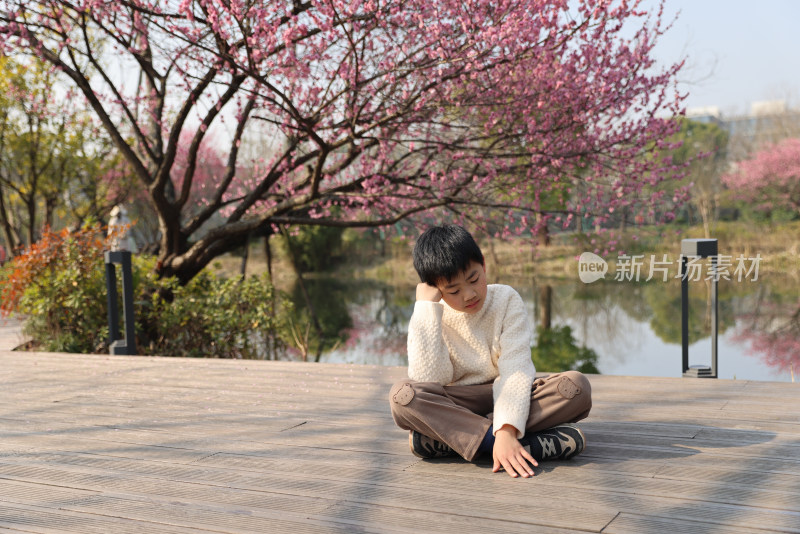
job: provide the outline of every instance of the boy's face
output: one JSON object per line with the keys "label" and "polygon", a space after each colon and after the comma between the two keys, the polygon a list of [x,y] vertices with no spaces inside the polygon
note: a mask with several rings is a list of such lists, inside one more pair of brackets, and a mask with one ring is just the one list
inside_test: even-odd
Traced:
{"label": "boy's face", "polygon": [[441,291],[443,301],[455,310],[467,313],[477,313],[483,306],[487,293],[487,284],[484,265],[473,261],[467,266],[466,270],[456,275],[453,279],[437,284],[437,288]]}

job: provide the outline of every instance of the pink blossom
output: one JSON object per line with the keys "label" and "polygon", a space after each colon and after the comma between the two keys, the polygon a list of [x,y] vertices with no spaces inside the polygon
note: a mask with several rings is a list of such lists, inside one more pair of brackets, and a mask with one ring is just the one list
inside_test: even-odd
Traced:
{"label": "pink blossom", "polygon": [[779,207],[785,207],[800,212],[800,197],[798,193],[797,184],[800,179],[800,138],[788,138],[776,144],[768,146],[760,150],[747,159],[738,163],[734,172],[722,177],[723,183],[740,194],[742,198],[758,201],[764,210]]}
{"label": "pink blossom", "polygon": [[[676,170],[654,151],[665,151],[676,124],[666,117],[680,113],[682,96],[674,90],[679,64],[655,68],[651,51],[665,30],[660,7],[648,15],[640,0],[615,2],[540,0],[454,2],[421,0],[394,2],[327,0],[297,3],[188,0],[166,3],[147,1],[0,0],[5,17],[0,22],[3,52],[36,54],[62,70],[84,94],[146,189],[165,231],[159,248],[164,272],[190,277],[195,261],[208,261],[242,235],[287,224],[391,225],[403,217],[469,217],[476,225],[491,222],[503,238],[519,233],[519,217],[552,215],[567,228],[576,214],[599,220],[643,196],[642,210],[656,206],[658,184],[676,177]],[[88,47],[114,43],[107,55],[132,73],[126,87],[108,71],[84,85],[81,60],[89,51],[81,33],[84,22],[95,39]],[[245,155],[248,140],[262,151],[263,163]],[[453,211],[436,211],[447,204]]]}

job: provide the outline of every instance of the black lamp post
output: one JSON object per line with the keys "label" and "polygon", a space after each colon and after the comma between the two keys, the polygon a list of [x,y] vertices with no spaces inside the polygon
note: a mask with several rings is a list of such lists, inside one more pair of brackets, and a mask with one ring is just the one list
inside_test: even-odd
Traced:
{"label": "black lamp post", "polygon": [[[717,378],[717,362],[718,320],[717,316],[718,300],[718,287],[717,264],[718,244],[717,239],[684,239],[681,243],[681,263],[680,267],[681,283],[682,372],[684,377],[711,378]],[[699,365],[689,365],[689,320],[687,264],[689,257],[705,258],[711,257],[712,278],[711,341],[712,360],[711,366]]]}
{"label": "black lamp post", "polygon": [[[109,353],[116,355],[136,355],[136,349],[133,304],[133,285],[131,252],[126,250],[115,250],[105,252],[105,270],[106,274],[109,332]],[[122,289],[125,336],[124,340],[120,339],[118,324],[119,320],[117,282],[115,264],[120,264],[122,273]]]}

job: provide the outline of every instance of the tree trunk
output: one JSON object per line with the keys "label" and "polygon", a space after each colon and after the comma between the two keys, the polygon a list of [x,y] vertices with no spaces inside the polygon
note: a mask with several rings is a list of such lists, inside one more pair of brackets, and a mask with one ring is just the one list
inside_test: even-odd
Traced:
{"label": "tree trunk", "polygon": [[165,252],[160,246],[156,274],[160,277],[166,277],[175,276],[181,284],[186,284],[198,273],[213,260],[222,254],[234,251],[245,245],[251,237],[264,237],[272,234],[271,225],[265,224],[254,230],[243,231],[220,231],[213,240],[207,242],[195,250],[191,249],[186,236],[180,228],[171,232],[172,240],[161,239],[160,244],[171,244],[169,251]]}
{"label": "tree trunk", "polygon": [[35,223],[36,207],[34,198],[31,196],[30,200],[25,202],[28,219],[27,232],[28,246],[32,245],[36,241],[35,236]]}
{"label": "tree trunk", "polygon": [[546,285],[541,288],[539,293],[540,311],[540,325],[543,330],[550,330],[552,327],[551,315],[552,307],[552,286]]}
{"label": "tree trunk", "polygon": [[706,239],[710,238],[711,210],[711,203],[710,199],[704,197],[698,200],[697,206],[702,220],[704,231],[704,235]]}
{"label": "tree trunk", "polygon": [[266,358],[272,360],[277,359],[277,333],[275,328],[276,306],[276,301],[277,295],[274,282],[272,266],[272,252],[270,242],[270,235],[264,236],[264,247],[268,279],[271,289],[270,314],[272,318],[271,326],[267,334],[267,339],[265,339],[266,353]]}
{"label": "tree trunk", "polygon": [[495,280],[500,274],[500,263],[497,256],[494,244],[494,240],[489,237],[488,242],[490,254],[492,258],[493,264],[493,270],[492,275]]}
{"label": "tree trunk", "polygon": [[551,238],[549,233],[549,229],[546,223],[541,224],[543,216],[539,213],[536,214],[537,230],[537,236],[539,244],[543,246],[549,246],[551,243]]}
{"label": "tree trunk", "polygon": [[4,191],[0,187],[0,220],[2,224],[7,247],[7,252],[9,256],[16,254],[20,245],[20,241],[18,233],[13,227],[11,221],[11,217],[7,210]]}
{"label": "tree trunk", "polygon": [[57,198],[50,197],[45,197],[45,206],[44,227],[52,230],[54,215],[57,203]]}
{"label": "tree trunk", "polygon": [[240,276],[243,281],[246,276],[247,264],[249,256],[249,239],[246,239],[244,247],[244,250],[241,262],[240,269]]}
{"label": "tree trunk", "polygon": [[270,283],[274,290],[274,283],[272,265],[273,260],[271,247],[270,242],[270,235],[264,236],[264,243],[266,262],[267,272]]}

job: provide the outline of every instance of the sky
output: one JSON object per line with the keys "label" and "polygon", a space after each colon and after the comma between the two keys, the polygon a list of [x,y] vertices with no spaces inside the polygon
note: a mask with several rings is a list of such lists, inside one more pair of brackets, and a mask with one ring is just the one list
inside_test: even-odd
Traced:
{"label": "sky", "polygon": [[[748,113],[752,101],[785,100],[792,108],[800,108],[800,0],[670,0],[665,0],[665,21],[679,15],[672,28],[661,39],[654,55],[663,64],[673,63],[685,56],[688,62],[679,76],[681,90],[690,93],[685,103],[686,108],[716,106],[726,115]],[[644,6],[657,6],[657,0],[645,0]]]}

